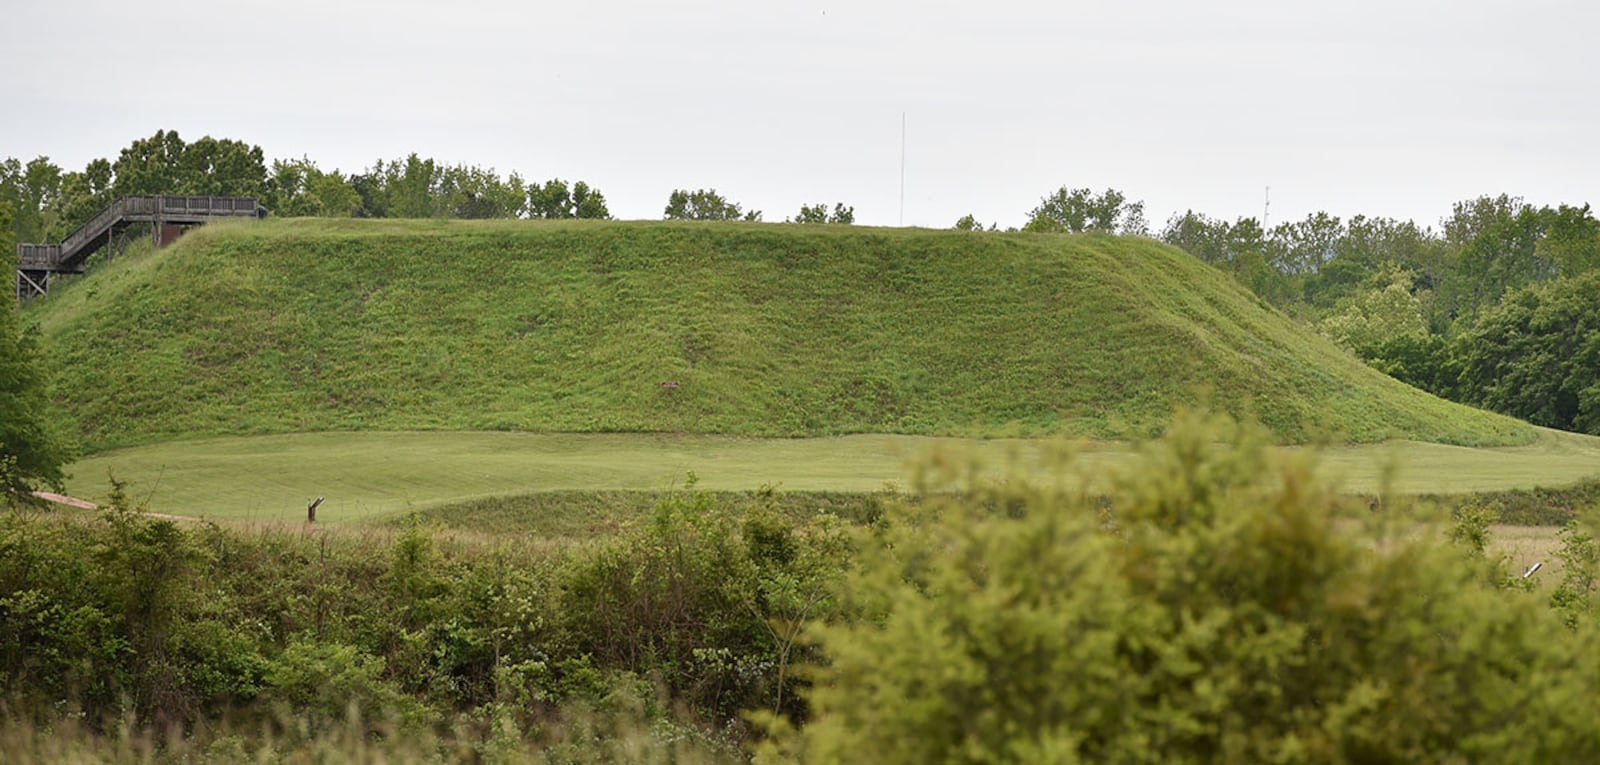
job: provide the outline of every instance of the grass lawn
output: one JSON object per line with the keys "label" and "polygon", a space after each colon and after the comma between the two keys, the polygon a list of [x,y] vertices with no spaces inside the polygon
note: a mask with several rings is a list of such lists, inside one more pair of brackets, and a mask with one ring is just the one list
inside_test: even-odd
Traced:
{"label": "grass lawn", "polygon": [[[306,500],[325,495],[318,521],[333,523],[383,519],[406,511],[479,498],[562,490],[664,490],[680,484],[692,470],[703,489],[748,490],[767,484],[794,491],[868,492],[911,481],[908,467],[935,449],[968,454],[985,465],[1018,465],[1025,471],[1040,471],[1052,442],[1020,439],[968,440],[876,435],[799,439],[758,439],[695,435],[635,434],[540,434],[489,432],[339,432],[208,439],[158,444],[100,453],[73,464],[67,488],[72,495],[99,501],[106,497],[108,471],[127,482],[129,495],[159,512],[256,521],[303,520]],[[1600,472],[1600,439],[1541,429],[1537,442],[1519,447],[1471,448],[1412,442],[1332,447],[1321,450],[1321,470],[1348,491],[1375,492],[1392,466],[1391,488],[1402,493],[1448,493],[1566,485]],[[1089,475],[1132,461],[1133,447],[1116,441],[1083,444],[1077,469]]]}

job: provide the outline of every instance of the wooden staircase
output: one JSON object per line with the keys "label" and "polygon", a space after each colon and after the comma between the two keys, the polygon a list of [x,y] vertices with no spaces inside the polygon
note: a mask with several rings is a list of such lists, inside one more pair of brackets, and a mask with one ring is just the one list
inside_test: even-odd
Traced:
{"label": "wooden staircase", "polygon": [[81,273],[85,259],[134,223],[151,223],[154,242],[159,248],[177,238],[183,227],[223,218],[264,217],[266,213],[255,198],[235,197],[141,195],[121,197],[57,244],[18,243],[17,248],[17,297],[22,300],[48,295],[49,283],[54,275]]}

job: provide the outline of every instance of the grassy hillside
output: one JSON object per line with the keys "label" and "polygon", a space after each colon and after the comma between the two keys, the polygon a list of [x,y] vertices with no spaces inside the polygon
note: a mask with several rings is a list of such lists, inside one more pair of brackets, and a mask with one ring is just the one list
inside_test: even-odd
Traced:
{"label": "grassy hillside", "polygon": [[1535,433],[1522,423],[1444,402],[1390,380],[1268,308],[1224,276],[1174,249],[1141,239],[776,225],[286,220],[209,226],[163,251],[117,260],[29,309],[56,361],[61,400],[75,414],[90,450],[191,436],[330,430],[652,431],[792,436],[871,432],[988,436],[1067,432],[1102,439],[1157,433],[1177,406],[1199,403],[1258,418],[1286,441],[1411,439],[1460,444],[1526,443]]}

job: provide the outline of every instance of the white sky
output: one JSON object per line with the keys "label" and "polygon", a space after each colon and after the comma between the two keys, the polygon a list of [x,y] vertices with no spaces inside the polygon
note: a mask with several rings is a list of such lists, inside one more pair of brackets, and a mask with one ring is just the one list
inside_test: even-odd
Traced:
{"label": "white sky", "polygon": [[72,170],[164,127],[191,141],[207,134],[260,144],[269,159],[308,156],[324,168],[350,172],[412,152],[541,180],[558,176],[599,186],[619,218],[659,218],[671,189],[711,187],[777,221],[814,202],[854,204],[859,224],[900,223],[902,113],[906,118],[904,224],[946,228],[966,212],[1003,226],[1021,224],[1040,197],[1060,187],[1116,188],[1145,203],[1153,228],[1187,207],[1222,219],[1261,214],[1265,187],[1271,186],[1271,223],[1316,212],[1393,216],[1435,226],[1454,201],[1507,192],[1537,204],[1600,202],[1600,4],[1588,0],[1260,2],[1249,0],[1114,2],[891,0],[615,0],[550,3],[527,0],[161,0],[0,0],[0,157],[47,157]]}

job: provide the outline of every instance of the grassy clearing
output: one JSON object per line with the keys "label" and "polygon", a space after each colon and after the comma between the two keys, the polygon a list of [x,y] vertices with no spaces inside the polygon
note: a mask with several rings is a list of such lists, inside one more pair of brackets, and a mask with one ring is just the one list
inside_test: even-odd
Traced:
{"label": "grassy clearing", "polygon": [[[911,480],[906,465],[935,449],[963,455],[985,465],[1018,464],[1037,473],[1052,463],[1046,456],[1062,442],[1024,439],[964,440],[904,436],[862,435],[807,439],[760,439],[684,435],[403,432],[399,433],[318,433],[172,442],[101,453],[75,463],[68,486],[74,496],[103,499],[109,471],[130,484],[129,493],[159,511],[239,520],[292,521],[303,519],[306,499],[327,496],[318,520],[331,523],[394,517],[410,509],[468,513],[562,512],[567,517],[550,528],[575,529],[641,510],[649,504],[621,502],[617,495],[548,501],[537,498],[560,492],[652,492],[680,486],[690,470],[698,476],[700,489],[749,492],[768,484],[786,492],[873,492]],[[1320,452],[1321,471],[1347,491],[1369,493],[1384,487],[1407,494],[1443,494],[1568,485],[1600,472],[1600,439],[1541,429],[1538,441],[1529,446],[1475,449],[1414,442],[1328,447]],[[1124,443],[1082,443],[1077,468],[1091,477],[1133,462],[1133,449]]]}
{"label": "grassy clearing", "polygon": [[1544,564],[1540,570],[1530,577],[1541,591],[1552,591],[1563,575],[1563,565],[1557,554],[1563,545],[1557,536],[1558,528],[1546,526],[1533,527],[1529,526],[1496,525],[1491,528],[1488,550],[1490,555],[1503,555],[1511,568],[1520,573],[1536,562]]}
{"label": "grassy clearing", "polygon": [[1260,302],[1223,274],[1178,251],[1146,239],[750,224],[288,220],[204,227],[166,250],[117,259],[27,309],[54,360],[59,399],[76,419],[89,451],[200,436],[351,430],[712,433],[759,437],[889,433],[993,437],[1067,434],[1100,439],[1144,438],[1161,431],[1178,407],[1195,404],[1257,419],[1284,441],[1377,441],[1394,438],[1457,444],[1520,444],[1535,438],[1523,423],[1441,401],[1386,377]]}
{"label": "grassy clearing", "polygon": [[[391,516],[439,504],[478,501],[508,495],[568,491],[663,491],[682,485],[691,470],[704,490],[747,491],[770,485],[789,491],[872,492],[906,479],[906,461],[942,443],[959,444],[987,464],[999,464],[1011,451],[1037,455],[1040,443],[1021,440],[961,442],[910,436],[861,435],[810,439],[756,439],[685,435],[406,432],[398,433],[321,433],[173,442],[101,453],[75,463],[67,488],[73,495],[98,500],[106,493],[108,471],[129,483],[131,496],[147,501],[154,511],[246,520],[294,520],[303,518],[306,499],[327,496],[318,518],[330,522]],[[1092,448],[1085,459],[1123,462],[1131,456],[1120,444]]]}
{"label": "grassy clearing", "polygon": [[1600,438],[1540,428],[1536,442],[1525,446],[1492,448],[1474,448],[1406,441],[1367,445],[1331,447],[1320,451],[1324,473],[1349,492],[1374,492],[1387,484],[1394,491],[1409,494],[1452,494],[1563,486],[1600,474]]}

